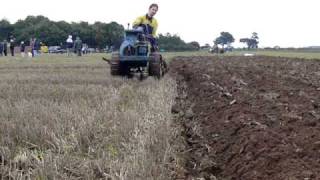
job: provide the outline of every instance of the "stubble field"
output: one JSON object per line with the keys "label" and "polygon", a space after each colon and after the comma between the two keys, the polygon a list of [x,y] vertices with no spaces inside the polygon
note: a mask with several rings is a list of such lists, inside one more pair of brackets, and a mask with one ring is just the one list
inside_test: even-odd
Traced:
{"label": "stubble field", "polygon": [[132,179],[167,179],[170,175],[171,168],[167,165],[175,149],[170,145],[176,131],[172,124],[171,109],[176,93],[175,81],[168,76],[160,81],[150,78],[142,82],[137,80],[110,76],[107,64],[101,60],[100,55],[91,55],[79,58],[54,55],[43,55],[33,59],[14,57],[0,58],[0,174],[2,179]]}

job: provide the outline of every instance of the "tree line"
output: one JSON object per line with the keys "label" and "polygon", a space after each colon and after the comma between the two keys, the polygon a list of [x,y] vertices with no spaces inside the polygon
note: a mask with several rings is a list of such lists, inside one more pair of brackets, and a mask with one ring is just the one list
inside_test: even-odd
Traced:
{"label": "tree line", "polygon": [[[69,23],[65,21],[60,21],[56,22],[50,20],[46,17],[42,16],[28,16],[23,20],[18,20],[16,23],[12,24],[7,20],[3,18],[0,22],[0,41],[8,40],[11,35],[15,36],[16,42],[24,41],[27,45],[32,37],[39,39],[43,43],[48,46],[60,45],[64,44],[69,34],[75,37],[79,36],[83,42],[87,44],[90,47],[99,48],[101,49],[107,46],[119,47],[123,39],[124,31],[124,27],[116,22],[105,23],[101,22],[96,22],[92,24],[83,21],[78,23],[75,22]],[[165,33],[167,34],[159,34],[158,39],[159,48],[168,51],[182,51],[199,50],[200,46],[198,42],[194,41],[187,43],[175,34]],[[214,44],[218,45],[219,44],[223,47],[234,42],[233,36],[228,32],[221,32],[219,37],[214,40]],[[250,38],[241,38],[240,41],[247,44],[248,48],[258,48],[258,35],[255,31]]]}
{"label": "tree line", "polygon": [[[91,47],[103,49],[107,46],[119,47],[123,39],[124,31],[124,27],[116,22],[107,23],[97,22],[90,24],[87,22],[81,22],[77,23],[75,22],[69,23],[65,21],[59,21],[57,22],[49,20],[47,17],[41,16],[28,16],[23,20],[18,20],[16,23],[12,24],[7,20],[3,18],[0,22],[0,41],[8,40],[11,35],[15,36],[16,42],[23,41],[28,44],[33,37],[38,39],[44,44],[48,46],[64,45],[68,36],[68,35],[72,35],[75,39],[78,35],[85,44]],[[181,51],[198,50],[200,47],[199,43],[195,42],[187,43],[182,40],[178,35],[172,35],[168,33],[166,34],[160,34],[158,38],[158,43],[161,49],[168,51]]]}
{"label": "tree line", "polygon": [[76,22],[69,23],[62,21],[54,22],[43,16],[29,16],[24,20],[19,20],[15,23],[11,25],[9,21],[2,19],[0,22],[0,40],[8,39],[12,35],[15,37],[17,42],[23,41],[29,44],[30,38],[34,37],[38,39],[46,45],[51,46],[56,45],[60,45],[66,41],[68,35],[73,35],[73,37],[79,36],[85,43],[92,47],[104,48],[107,44],[108,46],[121,44],[124,29],[123,26],[115,22],[108,23],[96,22],[94,24],[90,24],[87,22],[74,23]]}
{"label": "tree line", "polygon": [[165,33],[167,34],[159,34],[158,41],[158,45],[159,43],[160,51],[162,49],[166,51],[187,51],[198,50],[200,49],[200,45],[198,42],[194,41],[187,43],[181,39],[178,35],[175,34],[173,35],[169,33]]}

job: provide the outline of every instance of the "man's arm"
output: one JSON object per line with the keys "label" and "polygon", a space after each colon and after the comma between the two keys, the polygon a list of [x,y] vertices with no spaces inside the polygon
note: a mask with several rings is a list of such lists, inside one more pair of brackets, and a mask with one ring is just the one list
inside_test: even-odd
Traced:
{"label": "man's arm", "polygon": [[134,28],[138,26],[142,23],[142,16],[141,16],[137,18],[136,19],[133,23],[133,26]]}
{"label": "man's arm", "polygon": [[154,36],[152,37],[156,37],[156,33],[158,26],[158,24],[156,20],[154,23],[152,35]]}

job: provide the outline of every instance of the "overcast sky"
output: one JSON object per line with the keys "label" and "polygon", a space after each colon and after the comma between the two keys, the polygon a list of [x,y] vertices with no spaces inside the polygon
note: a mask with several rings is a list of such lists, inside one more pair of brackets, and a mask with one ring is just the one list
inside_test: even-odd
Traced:
{"label": "overcast sky", "polygon": [[149,0],[45,0],[29,0],[25,1],[17,0],[5,0],[1,2],[0,19],[5,18],[14,24],[18,19],[24,19],[29,15],[43,15],[54,21],[64,20],[68,22],[76,22],[85,21],[92,23],[99,21],[108,23],[112,21],[115,21],[125,26],[129,21],[130,23],[138,16],[146,13],[151,3],[158,3],[159,10],[155,17],[157,18],[159,25],[158,33],[164,33],[168,32],[179,35],[185,42],[197,41],[202,45],[206,43],[212,44],[212,41],[218,36],[221,31],[226,31],[231,33],[236,38],[234,45],[238,47],[243,45],[239,42],[239,38],[250,37],[252,32],[257,32],[260,39],[260,47],[274,46],[278,45],[282,47],[296,47],[320,45],[320,0],[183,0],[157,0],[153,1]]}

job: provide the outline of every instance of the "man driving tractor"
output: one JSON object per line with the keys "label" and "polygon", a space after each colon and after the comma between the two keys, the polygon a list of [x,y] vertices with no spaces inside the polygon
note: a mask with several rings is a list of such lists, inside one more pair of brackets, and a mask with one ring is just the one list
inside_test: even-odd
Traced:
{"label": "man driving tractor", "polygon": [[139,17],[134,21],[132,30],[125,30],[124,39],[120,46],[119,51],[112,54],[111,60],[103,59],[109,63],[111,68],[110,72],[112,76],[113,75],[130,76],[136,73],[140,73],[140,78],[143,79],[148,76],[152,76],[160,78],[168,71],[168,67],[165,61],[162,56],[158,51],[157,43],[155,38],[158,25],[157,21],[154,17],[158,10],[158,4],[152,4],[149,6],[149,10],[147,14]]}
{"label": "man driving tractor", "polygon": [[148,13],[145,15],[138,17],[133,23],[133,28],[136,28],[141,27],[146,35],[147,35],[147,38],[150,43],[152,48],[151,49],[152,51],[156,51],[158,49],[156,40],[155,38],[158,25],[158,23],[154,16],[157,13],[158,9],[158,5],[156,4],[151,4],[149,7]]}
{"label": "man driving tractor", "polygon": [[[158,23],[156,19],[154,17],[158,10],[158,4],[157,4],[154,3],[149,6],[148,13],[142,16],[139,16],[133,23],[133,28],[142,28],[142,29],[147,36],[146,37],[149,42],[150,42],[151,46],[151,52],[159,51],[158,50],[158,46],[155,36],[156,38],[156,32],[158,27]],[[168,67],[166,62],[163,60],[161,60],[166,71],[168,71]]]}

